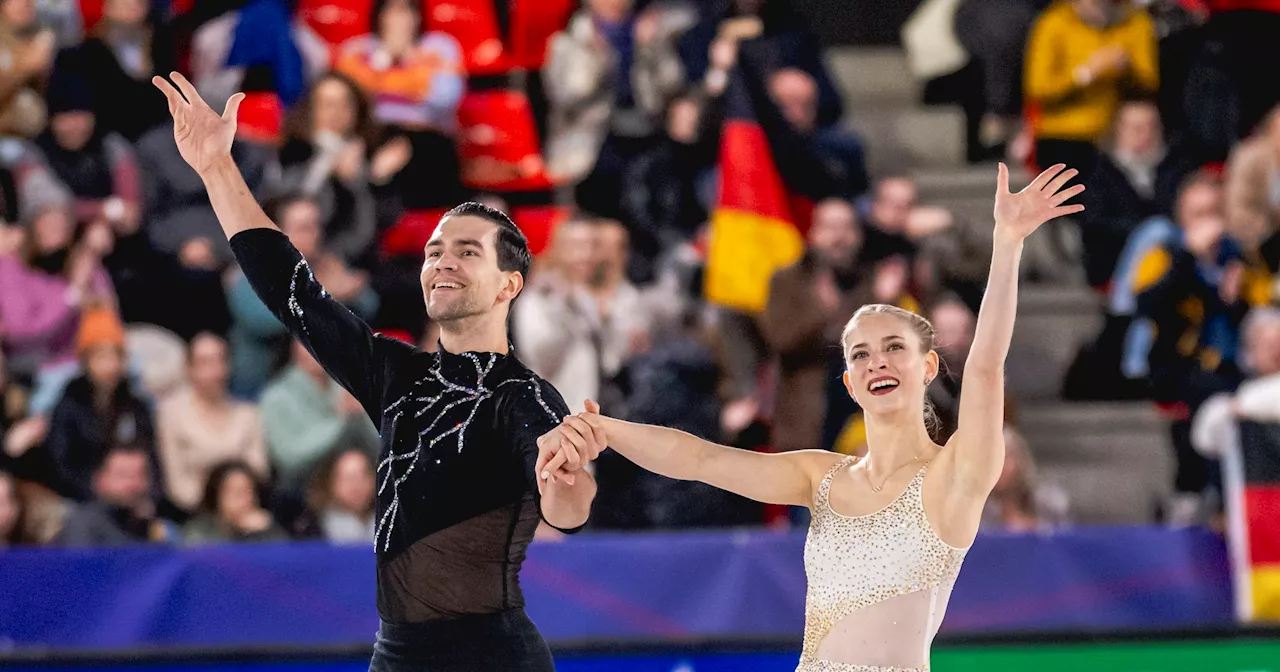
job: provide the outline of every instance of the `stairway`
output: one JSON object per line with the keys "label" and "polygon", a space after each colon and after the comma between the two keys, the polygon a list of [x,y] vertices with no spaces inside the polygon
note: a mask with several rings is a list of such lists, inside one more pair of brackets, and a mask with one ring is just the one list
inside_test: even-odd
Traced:
{"label": "stairway", "polygon": [[[1081,284],[1037,284],[1024,281],[1020,288],[1018,318],[1006,368],[1006,390],[1019,407],[1019,424],[1036,462],[1039,476],[1067,490],[1073,519],[1081,524],[1127,524],[1149,522],[1172,484],[1172,450],[1168,447],[1167,428],[1149,403],[1086,404],[1061,401],[1061,380],[1081,344],[1093,338],[1101,327],[1101,298]],[[900,49],[846,47],[829,50],[826,63],[845,98],[846,126],[859,133],[866,148],[870,175],[909,174],[915,178],[921,203],[944,206],[973,222],[990,221],[997,172],[994,165],[970,165],[965,162],[964,115],[958,107],[921,107],[919,90]],[[1022,188],[1030,177],[1016,168],[1011,177],[1012,189]]]}

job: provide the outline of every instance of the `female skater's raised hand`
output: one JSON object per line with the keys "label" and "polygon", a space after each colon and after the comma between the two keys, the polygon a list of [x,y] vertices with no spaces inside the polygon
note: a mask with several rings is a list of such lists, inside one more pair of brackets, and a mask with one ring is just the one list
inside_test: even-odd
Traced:
{"label": "female skater's raised hand", "polygon": [[1084,211],[1084,206],[1079,204],[1063,204],[1085,190],[1084,184],[1062,189],[1079,172],[1075,169],[1068,169],[1062,164],[1055,165],[1045,170],[1020,192],[1011,193],[1009,186],[1009,171],[1004,163],[999,163],[998,182],[995,199],[994,216],[997,234],[1017,240],[1023,240],[1048,220]]}
{"label": "female skater's raised hand", "polygon": [[203,175],[220,161],[229,157],[236,130],[237,113],[244,94],[236,93],[227,102],[223,112],[220,116],[202,99],[194,86],[181,73],[173,72],[171,76],[173,84],[158,76],[153,77],[152,83],[165,94],[170,112],[174,120],[174,137],[182,157],[198,174]]}

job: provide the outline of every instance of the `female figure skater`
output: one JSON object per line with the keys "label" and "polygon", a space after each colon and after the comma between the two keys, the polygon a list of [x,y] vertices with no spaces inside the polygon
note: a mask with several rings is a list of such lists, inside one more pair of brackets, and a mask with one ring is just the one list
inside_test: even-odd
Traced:
{"label": "female figure skater", "polygon": [[989,278],[968,360],[956,432],[944,447],[933,443],[926,427],[925,390],[940,368],[931,324],[918,315],[887,305],[866,305],[855,313],[843,332],[846,388],[866,413],[868,453],[862,458],[815,450],[765,454],[719,446],[675,430],[600,417],[598,406],[589,401],[587,412],[564,419],[559,432],[542,437],[538,470],[541,484],[565,477],[608,445],[643,468],[672,478],[701,481],[762,502],[810,506],[813,515],[804,553],[808,584],[805,634],[798,672],[921,672],[929,669],[930,649],[962,562],[977,533],[984,504],[1003,470],[1004,361],[1010,346],[1017,302],[1018,267],[1024,239],[1049,219],[1082,211],[1084,206],[1063,204],[1084,190],[1082,184],[1063,189],[1078,171],[1053,165],[1017,194],[1009,192],[1007,167],[1000,165],[995,203],[995,241]]}

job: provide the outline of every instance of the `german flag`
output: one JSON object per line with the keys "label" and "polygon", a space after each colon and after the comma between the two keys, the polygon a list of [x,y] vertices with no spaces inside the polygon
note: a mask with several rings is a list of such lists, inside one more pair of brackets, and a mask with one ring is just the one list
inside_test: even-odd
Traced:
{"label": "german flag", "polygon": [[769,57],[752,43],[743,43],[725,95],[725,115],[720,144],[720,182],[718,202],[712,214],[708,244],[704,292],[709,301],[750,314],[757,314],[765,307],[770,279],[776,270],[796,262],[801,257],[813,201],[835,193],[835,182],[803,137],[793,131],[767,95],[765,77]]}
{"label": "german flag", "polygon": [[1239,424],[1240,449],[1238,455],[1225,455],[1224,474],[1226,484],[1229,533],[1232,548],[1233,568],[1236,577],[1237,609],[1240,618],[1251,621],[1280,621],[1280,424],[1242,420]]}

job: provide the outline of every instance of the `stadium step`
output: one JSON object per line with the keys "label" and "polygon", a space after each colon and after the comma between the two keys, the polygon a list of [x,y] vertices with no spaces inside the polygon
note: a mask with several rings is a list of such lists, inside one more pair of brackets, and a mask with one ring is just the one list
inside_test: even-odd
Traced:
{"label": "stadium step", "polygon": [[1036,463],[1040,478],[1054,482],[1069,494],[1073,520],[1079,524],[1149,524],[1157,507],[1168,495],[1173,476],[1173,461],[1166,424],[1151,404],[1143,402],[1057,403],[1031,405],[1019,408],[1017,420]]}
{"label": "stadium step", "polygon": [[875,107],[850,104],[845,121],[846,127],[858,133],[866,149],[868,170],[874,176],[906,172],[921,166],[936,167],[959,167],[966,164],[964,114],[958,107],[939,106],[927,108]]}
{"label": "stadium step", "polygon": [[1006,367],[1006,383],[1010,394],[1023,401],[1056,400],[1060,398],[1061,382],[1081,344],[1095,337],[1101,327],[1100,298],[1084,287],[1032,285],[1024,282],[1019,293],[1019,311]]}
{"label": "stadium step", "polygon": [[911,108],[920,105],[922,87],[910,71],[905,52],[897,47],[835,47],[827,50],[825,60],[837,87],[843,93],[846,106],[856,109],[869,106]]}

